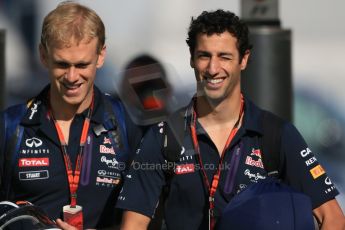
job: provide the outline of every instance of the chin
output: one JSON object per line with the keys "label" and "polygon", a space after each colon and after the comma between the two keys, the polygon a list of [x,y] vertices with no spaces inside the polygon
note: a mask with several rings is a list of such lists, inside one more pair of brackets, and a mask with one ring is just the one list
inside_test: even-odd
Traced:
{"label": "chin", "polygon": [[205,91],[204,94],[204,96],[210,100],[214,100],[216,101],[221,100],[225,98],[224,94],[219,92],[213,92]]}
{"label": "chin", "polygon": [[74,97],[72,98],[68,97],[68,98],[65,97],[63,98],[65,103],[71,105],[80,105],[82,102],[83,101],[82,98],[78,97]]}

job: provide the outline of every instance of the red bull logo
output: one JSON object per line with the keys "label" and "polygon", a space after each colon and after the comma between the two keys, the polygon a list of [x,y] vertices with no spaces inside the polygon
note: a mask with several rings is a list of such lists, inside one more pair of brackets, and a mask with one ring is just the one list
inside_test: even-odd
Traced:
{"label": "red bull logo", "polygon": [[262,158],[261,155],[261,150],[259,149],[254,149],[253,147],[251,154],[249,155],[254,156],[256,156],[261,159]]}
{"label": "red bull logo", "polygon": [[264,168],[263,163],[261,159],[256,160],[255,161],[252,157],[248,156],[246,158],[245,164],[256,167],[263,168]]}

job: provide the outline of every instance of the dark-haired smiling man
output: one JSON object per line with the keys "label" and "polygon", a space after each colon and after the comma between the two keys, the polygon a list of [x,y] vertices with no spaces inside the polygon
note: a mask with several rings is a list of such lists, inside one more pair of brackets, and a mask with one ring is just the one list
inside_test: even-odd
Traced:
{"label": "dark-haired smiling man", "polygon": [[[156,210],[161,192],[168,186],[170,191],[166,196],[164,211],[167,228],[172,230],[193,229],[215,229],[219,218],[226,206],[237,193],[250,184],[265,180],[268,176],[268,172],[263,163],[260,140],[264,134],[261,124],[261,117],[265,112],[256,106],[241,93],[241,72],[246,68],[251,48],[248,38],[248,27],[234,14],[228,11],[218,10],[203,13],[191,21],[187,41],[191,55],[190,64],[194,71],[197,83],[197,92],[190,105],[183,109],[185,133],[183,144],[185,151],[181,151],[179,159],[176,163],[172,177],[162,166],[166,160],[162,151],[166,143],[164,132],[167,124],[161,123],[149,130],[143,141],[130,170],[116,206],[125,210],[122,227],[123,230],[131,230],[146,229]],[[312,203],[313,213],[322,229],[344,229],[344,216],[335,198],[338,193],[320,164],[316,161],[306,164],[307,160],[314,157],[304,140],[294,126],[288,122],[282,122],[280,146],[280,179],[295,189],[309,196]],[[155,169],[143,167],[146,165],[153,165]]]}

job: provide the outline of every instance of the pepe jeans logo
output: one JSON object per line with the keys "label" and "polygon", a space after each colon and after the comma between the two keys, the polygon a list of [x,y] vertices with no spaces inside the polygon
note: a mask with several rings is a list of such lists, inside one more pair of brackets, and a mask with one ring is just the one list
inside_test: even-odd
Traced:
{"label": "pepe jeans logo", "polygon": [[264,176],[259,173],[250,173],[252,172],[248,169],[247,169],[244,171],[244,175],[248,176],[251,181],[256,182],[259,180],[267,179],[266,178],[266,176]]}
{"label": "pepe jeans logo", "polygon": [[28,139],[26,139],[25,143],[27,147],[31,148],[34,147],[38,147],[42,145],[42,140],[39,139],[35,137]]}
{"label": "pepe jeans logo", "polygon": [[103,162],[107,164],[107,166],[114,166],[118,165],[118,161],[114,158],[110,159],[108,159],[104,156],[101,157],[101,162]]}
{"label": "pepe jeans logo", "polygon": [[117,169],[119,170],[123,170],[125,168],[125,164],[123,162],[119,162],[115,159],[117,158],[110,158],[110,159],[105,156],[102,156],[100,160],[101,160],[101,162],[106,164],[108,167],[109,168]]}

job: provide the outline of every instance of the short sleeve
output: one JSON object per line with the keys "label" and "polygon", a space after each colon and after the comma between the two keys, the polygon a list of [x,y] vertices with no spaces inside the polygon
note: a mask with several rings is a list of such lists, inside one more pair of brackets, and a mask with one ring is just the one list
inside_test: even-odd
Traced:
{"label": "short sleeve", "polygon": [[307,145],[305,141],[299,132],[292,124],[289,123],[284,126],[282,136],[282,145],[281,145],[283,156],[283,180],[297,190],[303,192],[311,198],[313,208],[317,208],[324,203],[334,198],[339,194],[331,180],[327,175],[324,169],[318,161],[312,151]]}
{"label": "short sleeve", "polygon": [[117,208],[137,212],[152,218],[153,215],[158,204],[160,194],[165,183],[165,178],[163,164],[164,166],[164,159],[161,152],[162,138],[161,128],[156,125],[148,130],[136,152],[134,159],[126,176],[122,191],[119,195],[117,203]]}
{"label": "short sleeve", "polygon": [[131,119],[126,110],[124,110],[124,114],[126,125],[127,136],[129,147],[131,152],[133,152],[137,149],[139,145],[141,140],[148,128],[147,126],[141,126],[134,123]]}

